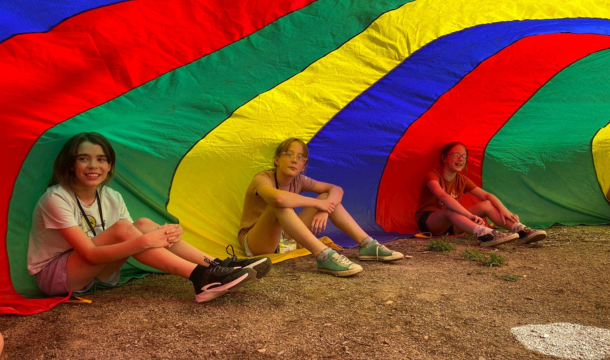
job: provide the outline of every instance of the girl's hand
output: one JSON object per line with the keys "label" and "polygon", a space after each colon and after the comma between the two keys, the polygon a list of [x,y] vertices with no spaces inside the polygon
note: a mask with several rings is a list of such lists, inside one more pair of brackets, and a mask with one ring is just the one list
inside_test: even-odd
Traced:
{"label": "girl's hand", "polygon": [[329,214],[325,212],[320,211],[314,215],[311,226],[311,230],[314,235],[317,235],[326,230],[326,226]]}
{"label": "girl's hand", "polygon": [[171,241],[176,242],[181,240],[183,235],[183,228],[178,224],[165,224],[159,227],[161,229],[165,229],[165,234],[169,237]]}
{"label": "girl's hand", "polygon": [[507,219],[508,220],[514,223],[516,223],[520,222],[519,219],[519,218],[516,214],[512,214],[510,211],[506,210],[507,211],[500,211],[500,215],[503,221],[503,224],[506,224]]}
{"label": "girl's hand", "polygon": [[470,216],[469,219],[478,225],[485,225],[485,223],[483,219],[478,216],[471,214],[471,218]]}
{"label": "girl's hand", "polygon": [[328,214],[332,214],[335,208],[335,204],[332,202],[328,200],[319,200],[316,206],[315,205],[316,210],[327,213]]}
{"label": "girl's hand", "polygon": [[166,229],[161,227],[160,228],[150,232],[144,235],[146,239],[146,248],[153,248],[170,247],[176,242],[180,240],[171,239],[171,237],[165,234]]}

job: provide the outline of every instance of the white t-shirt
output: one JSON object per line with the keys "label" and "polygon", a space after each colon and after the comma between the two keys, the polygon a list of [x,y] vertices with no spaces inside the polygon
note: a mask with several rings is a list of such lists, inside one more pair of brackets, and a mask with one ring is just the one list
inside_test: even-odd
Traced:
{"label": "white t-shirt", "polygon": [[[29,241],[27,261],[29,274],[34,275],[40,271],[56,257],[73,248],[58,230],[78,225],[90,238],[94,236],[80,210],[76,200],[76,196],[73,191],[65,189],[58,184],[48,188],[35,207]],[[120,194],[106,186],[100,192],[100,196],[105,226],[106,230],[119,220],[126,220],[133,222]],[[97,199],[88,207],[84,202],[80,201],[84,211],[98,236],[103,230],[99,212]]]}

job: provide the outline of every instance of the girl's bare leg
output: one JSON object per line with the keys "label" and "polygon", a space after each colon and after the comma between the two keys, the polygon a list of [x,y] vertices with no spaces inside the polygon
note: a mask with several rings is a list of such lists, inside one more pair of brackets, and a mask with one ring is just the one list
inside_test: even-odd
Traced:
{"label": "girl's bare leg", "polygon": [[[81,289],[97,276],[103,281],[119,269],[127,260],[127,258],[105,264],[93,265],[79,255],[76,251],[72,251],[68,258],[66,271],[67,275],[66,283],[67,289],[71,291]],[[144,264],[160,270],[186,278],[188,278],[196,264],[190,262],[183,259],[164,248],[156,248],[147,250],[133,256],[137,260]],[[137,229],[134,225],[127,221],[119,221],[100,234],[94,237],[92,241],[98,246],[110,245],[134,239],[142,235],[142,232]],[[158,229],[154,231],[166,231],[163,229]]]}
{"label": "girl's bare leg", "polygon": [[[459,229],[470,234],[473,234],[475,229],[478,225],[466,217],[451,210],[446,208],[435,212],[429,216],[426,223],[431,231],[435,234],[439,234],[443,232],[451,225],[453,225]],[[479,203],[468,209],[473,214],[483,218],[488,217],[496,224],[510,230],[512,229],[513,222],[508,219],[504,225],[498,211],[490,201],[486,200]]]}
{"label": "girl's bare leg", "polygon": [[502,223],[502,219],[499,212],[493,205],[490,201],[486,200],[479,203],[468,209],[472,213],[483,218],[483,217],[487,217],[492,220],[494,224],[502,227],[508,230],[512,230],[512,227],[514,223],[512,220],[507,219],[506,223]]}
{"label": "girl's bare leg", "polygon": [[292,208],[277,208],[269,205],[265,210],[254,226],[248,233],[247,237],[248,245],[253,254],[257,255],[273,253],[279,244],[282,229],[293,239],[305,247],[316,256],[326,248],[313,234],[310,230],[301,220]]}
{"label": "girl's bare leg", "polygon": [[[357,223],[342,205],[343,204],[338,204],[332,214],[328,217],[335,226],[359,244],[369,236]],[[310,229],[314,217],[318,211],[314,208],[304,208],[298,215],[304,224]],[[328,197],[328,193],[324,193],[317,196],[317,199],[325,199]]]}
{"label": "girl's bare leg", "polygon": [[[215,259],[181,239],[181,241],[174,243],[168,250],[178,256],[192,263],[202,265],[206,267],[210,265],[203,259],[207,259],[211,261]],[[134,226],[144,234],[159,229],[160,225],[149,219],[145,218],[141,218],[134,222]]]}
{"label": "girl's bare leg", "polygon": [[426,223],[428,227],[433,234],[443,234],[449,227],[453,225],[459,229],[473,235],[475,229],[478,225],[471,220],[464,216],[449,209],[446,208],[435,212],[430,215],[427,220]]}

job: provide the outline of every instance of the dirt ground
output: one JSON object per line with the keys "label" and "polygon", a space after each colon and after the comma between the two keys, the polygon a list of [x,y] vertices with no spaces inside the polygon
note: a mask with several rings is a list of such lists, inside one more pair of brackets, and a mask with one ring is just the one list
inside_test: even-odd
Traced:
{"label": "dirt ground", "polygon": [[[122,288],[102,291],[88,297],[94,301],[90,304],[62,304],[47,312],[30,316],[0,316],[0,329],[6,341],[3,359],[79,358],[84,359],[265,359],[269,358],[312,359],[543,359],[552,358],[528,350],[511,335],[510,328],[523,325],[567,322],[610,329],[610,226],[590,227],[555,227],[549,230],[549,239],[537,245],[504,245],[494,252],[508,259],[504,266],[491,268],[464,259],[463,250],[494,251],[477,246],[471,239],[459,238],[449,239],[458,249],[444,253],[426,251],[426,239],[401,239],[386,245],[414,257],[391,264],[360,262],[365,271],[351,278],[338,278],[316,272],[314,259],[310,256],[278,263],[263,280],[205,304],[195,304],[191,283],[178,277],[157,275],[131,282]],[[352,259],[356,253],[354,249],[343,252]],[[504,275],[521,275],[511,278]]]}

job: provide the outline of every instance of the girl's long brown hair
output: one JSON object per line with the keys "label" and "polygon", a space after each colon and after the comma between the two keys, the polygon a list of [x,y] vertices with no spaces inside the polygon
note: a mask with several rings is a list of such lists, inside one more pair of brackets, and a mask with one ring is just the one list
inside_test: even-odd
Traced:
{"label": "girl's long brown hair", "polygon": [[101,187],[105,186],[112,181],[115,171],[115,153],[109,141],[101,134],[94,132],[85,132],[75,135],[66,142],[55,159],[53,167],[53,174],[48,186],[59,184],[68,189],[72,189],[74,184],[75,175],[71,169],[74,165],[76,160],[78,147],[84,142],[89,142],[96,145],[101,145],[108,162],[111,166],[106,179],[102,182]]}

